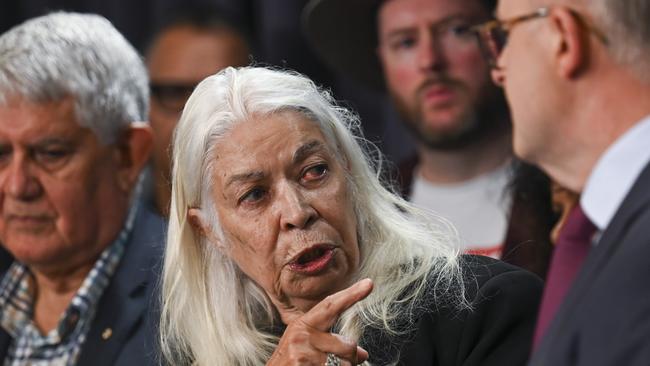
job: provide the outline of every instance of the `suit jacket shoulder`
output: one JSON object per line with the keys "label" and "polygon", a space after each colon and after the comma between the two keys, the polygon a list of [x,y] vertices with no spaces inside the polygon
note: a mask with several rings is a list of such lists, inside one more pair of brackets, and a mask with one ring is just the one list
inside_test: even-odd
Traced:
{"label": "suit jacket shoulder", "polygon": [[413,332],[404,336],[392,337],[377,333],[372,333],[366,338],[371,356],[376,355],[374,362],[380,365],[389,364],[394,355],[399,355],[399,365],[476,366],[524,365],[528,357],[539,302],[542,290],[542,282],[538,277],[527,271],[490,258],[475,256],[464,256],[462,261],[465,277],[464,287],[467,299],[471,302],[471,309],[460,310],[454,306],[437,305],[420,314],[413,320],[416,325]]}
{"label": "suit jacket shoulder", "polygon": [[141,205],[130,239],[126,245],[123,257],[109,285],[102,296],[94,319],[81,352],[78,365],[100,366],[105,365],[158,365],[156,358],[157,324],[158,316],[156,298],[159,273],[161,267],[166,224],[163,219]]}
{"label": "suit jacket shoulder", "polygon": [[650,281],[650,206],[650,164],[648,164],[631,189],[595,247],[591,249],[571,288],[533,357],[530,365],[609,365],[616,366],[648,365],[650,361],[650,302]]}

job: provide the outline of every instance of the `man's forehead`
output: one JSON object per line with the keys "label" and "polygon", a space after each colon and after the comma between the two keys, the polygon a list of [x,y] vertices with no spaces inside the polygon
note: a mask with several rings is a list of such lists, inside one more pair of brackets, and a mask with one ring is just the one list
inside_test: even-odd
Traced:
{"label": "man's forehead", "polygon": [[378,12],[378,25],[380,33],[392,30],[387,28],[405,27],[412,26],[419,22],[436,23],[455,18],[476,17],[488,13],[488,9],[481,0],[389,0],[382,3]]}
{"label": "man's forehead", "polygon": [[[499,0],[495,12],[495,16],[499,19],[504,19],[509,18],[531,12],[540,7],[544,6],[549,5],[549,1],[543,0]],[[561,3],[564,1],[556,1],[553,3]],[[580,0],[571,0],[577,2]]]}
{"label": "man's forehead", "polygon": [[38,139],[59,138],[85,133],[93,133],[87,128],[83,127],[78,123],[74,107],[74,100],[71,98],[66,98],[62,100],[47,102],[35,102],[24,99],[12,99],[7,103],[0,106],[0,115],[2,115],[0,122],[0,130],[5,134],[13,132],[17,134],[25,134],[29,137],[33,137]]}

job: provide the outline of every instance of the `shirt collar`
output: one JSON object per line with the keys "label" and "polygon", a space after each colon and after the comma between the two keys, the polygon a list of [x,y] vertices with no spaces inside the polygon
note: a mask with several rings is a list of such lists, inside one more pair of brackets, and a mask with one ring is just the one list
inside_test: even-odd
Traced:
{"label": "shirt collar", "polygon": [[650,115],[637,123],[614,142],[598,160],[587,181],[580,200],[581,205],[588,218],[602,231],[608,226],[629,191],[638,177],[650,160],[650,149],[648,149],[648,141],[650,141]]}

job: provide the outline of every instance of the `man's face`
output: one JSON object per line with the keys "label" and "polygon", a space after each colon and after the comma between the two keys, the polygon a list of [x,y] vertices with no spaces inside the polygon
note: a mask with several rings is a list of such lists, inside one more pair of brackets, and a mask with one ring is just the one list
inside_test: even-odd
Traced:
{"label": "man's face", "polygon": [[118,182],[118,168],[121,157],[117,147],[102,145],[92,131],[79,125],[75,117],[72,98],[60,102],[36,104],[16,98],[0,109],[0,242],[18,260],[30,266],[37,267],[45,271],[67,271],[93,262],[102,250],[115,238],[122,224],[128,202],[128,188]]}
{"label": "man's face", "polygon": [[[552,68],[549,49],[539,41],[552,39],[545,24],[548,18],[542,17],[519,23],[510,30],[507,42],[497,62],[497,67],[492,73],[495,82],[503,87],[511,110],[513,129],[513,147],[516,155],[525,160],[544,165],[548,153],[554,150],[554,146],[563,143],[561,135],[567,133],[571,124],[563,123],[560,105],[561,94],[552,90],[556,90],[555,73]],[[531,13],[539,8],[528,2],[513,0],[500,0],[497,10],[497,17],[501,20],[507,20]]]}
{"label": "man's face", "polygon": [[490,126],[495,114],[503,109],[503,100],[500,92],[490,81],[489,68],[482,55],[477,41],[468,28],[472,25],[488,19],[490,15],[487,9],[477,0],[389,0],[382,5],[378,14],[379,55],[381,60],[388,89],[402,115],[421,142],[432,148],[449,148],[462,147],[489,128],[502,128],[502,126]]}
{"label": "man's face", "polygon": [[243,40],[232,32],[227,30],[219,31],[204,31],[188,26],[178,26],[165,31],[157,40],[152,47],[148,55],[147,64],[152,86],[150,121],[154,134],[154,147],[153,156],[155,168],[160,174],[155,179],[165,179],[164,184],[169,181],[170,161],[169,147],[173,130],[177,122],[181,112],[194,87],[202,80],[228,66],[243,66],[247,64],[248,50]]}
{"label": "man's face", "polygon": [[359,266],[359,249],[357,239],[357,223],[345,176],[345,168],[328,145],[316,124],[296,112],[286,112],[239,123],[224,139],[215,150],[212,196],[230,254],[241,270],[265,290],[286,321],[294,314],[307,311],[315,304],[327,296],[348,286]]}

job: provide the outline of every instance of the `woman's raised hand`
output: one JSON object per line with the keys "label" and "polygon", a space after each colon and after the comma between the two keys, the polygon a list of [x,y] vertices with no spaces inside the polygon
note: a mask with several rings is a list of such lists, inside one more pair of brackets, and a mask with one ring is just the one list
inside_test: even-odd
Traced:
{"label": "woman's raised hand", "polygon": [[369,295],[373,286],[371,279],[364,279],[343,290],[328,296],[303,315],[292,321],[287,327],[275,351],[267,363],[267,366],[302,365],[316,365],[321,366],[326,364],[327,357],[330,353],[341,359],[341,365],[357,365],[364,362],[368,357],[368,353],[354,342],[339,335],[330,333],[330,329],[342,313],[356,303]]}

